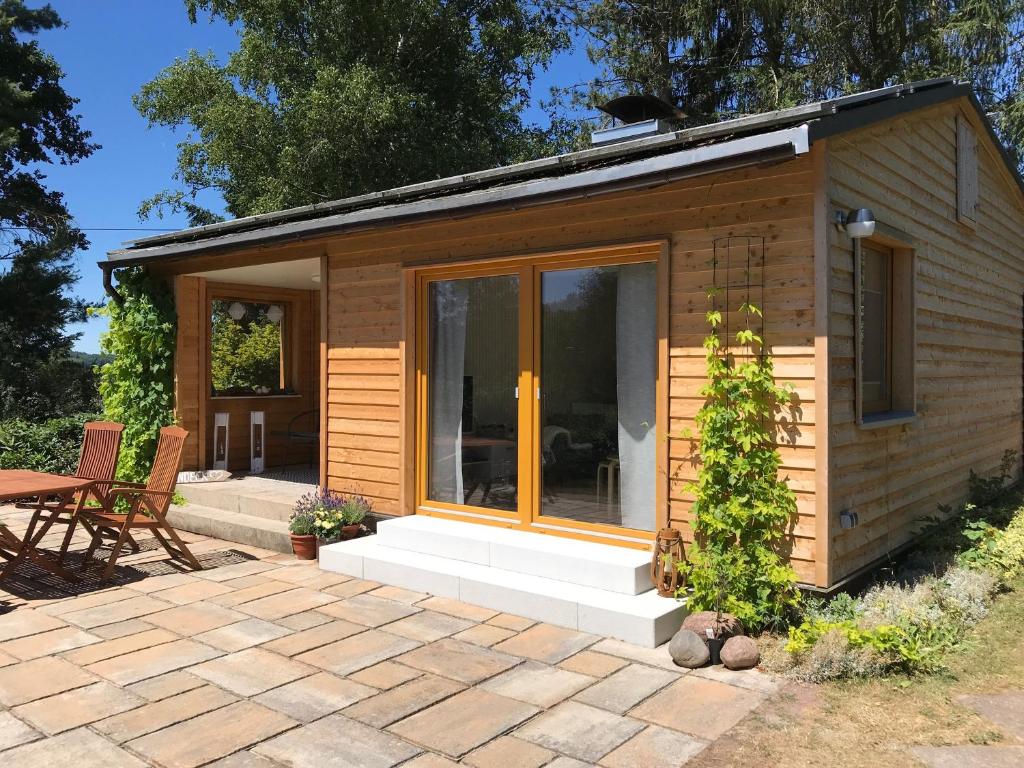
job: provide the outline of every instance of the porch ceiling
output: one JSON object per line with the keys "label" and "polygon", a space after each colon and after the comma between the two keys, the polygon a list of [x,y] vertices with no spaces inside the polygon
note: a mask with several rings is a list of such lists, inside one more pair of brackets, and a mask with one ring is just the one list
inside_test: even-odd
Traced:
{"label": "porch ceiling", "polygon": [[193,276],[202,277],[212,281],[230,283],[308,290],[319,290],[321,284],[313,279],[314,275],[319,279],[320,271],[320,259],[308,259],[255,265],[201,272],[189,273]]}

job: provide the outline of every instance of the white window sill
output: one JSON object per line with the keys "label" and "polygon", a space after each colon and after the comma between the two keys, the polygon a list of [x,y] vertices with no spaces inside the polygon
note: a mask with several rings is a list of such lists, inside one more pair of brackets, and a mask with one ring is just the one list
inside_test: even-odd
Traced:
{"label": "white window sill", "polygon": [[916,413],[912,411],[889,411],[885,412],[869,414],[862,417],[858,426],[862,429],[873,429],[884,428],[903,425],[911,423],[916,420]]}

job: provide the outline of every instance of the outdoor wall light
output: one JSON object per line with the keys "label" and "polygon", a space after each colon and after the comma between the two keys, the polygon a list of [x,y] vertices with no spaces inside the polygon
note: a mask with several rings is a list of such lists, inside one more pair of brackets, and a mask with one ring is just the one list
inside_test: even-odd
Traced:
{"label": "outdoor wall light", "polygon": [[316,283],[320,283],[321,281],[321,275],[319,272],[311,275],[311,278],[312,282]]}
{"label": "outdoor wall light", "polygon": [[236,321],[240,321],[245,316],[246,312],[244,305],[236,301],[231,304],[228,309],[228,313],[231,318]]}
{"label": "outdoor wall light", "polygon": [[268,320],[275,324],[280,322],[284,315],[283,309],[277,305],[271,305],[268,309],[266,315]]}
{"label": "outdoor wall light", "polygon": [[849,237],[856,239],[868,237],[874,234],[876,226],[875,218],[871,209],[865,208],[851,210],[845,214],[841,211],[836,211],[834,216],[836,225],[846,230]]}

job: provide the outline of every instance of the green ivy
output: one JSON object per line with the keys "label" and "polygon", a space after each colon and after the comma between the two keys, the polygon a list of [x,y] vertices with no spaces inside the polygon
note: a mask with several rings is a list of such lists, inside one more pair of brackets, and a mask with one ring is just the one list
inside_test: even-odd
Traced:
{"label": "green ivy", "polygon": [[151,470],[160,428],[174,423],[174,358],[176,342],[176,316],[173,295],[166,283],[150,276],[139,267],[119,272],[117,290],[125,300],[122,307],[111,301],[95,312],[109,318],[109,330],[100,337],[100,345],[103,352],[114,358],[99,369],[103,414],[106,419],[125,424],[117,475],[124,480],[145,481]]}
{"label": "green ivy", "polygon": [[[736,342],[751,353],[740,361],[721,345],[722,313],[714,310],[706,315],[712,331],[705,341],[707,381],[700,394],[707,399],[697,414],[701,466],[696,483],[687,484],[695,499],[693,506],[695,541],[680,568],[688,582],[684,594],[693,610],[723,610],[735,615],[752,631],[786,624],[799,604],[796,575],[780,553],[788,524],[797,516],[795,494],[779,476],[781,461],[775,442],[775,412],[791,398],[791,388],[775,385],[772,359],[761,337],[748,327],[735,334]],[[759,308],[746,302],[739,309],[748,321],[761,316]]]}

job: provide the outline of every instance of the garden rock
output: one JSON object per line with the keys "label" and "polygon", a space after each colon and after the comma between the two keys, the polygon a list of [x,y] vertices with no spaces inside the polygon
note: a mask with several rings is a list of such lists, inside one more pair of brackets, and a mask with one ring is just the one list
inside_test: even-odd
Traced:
{"label": "garden rock", "polygon": [[733,636],[726,641],[720,653],[721,661],[728,669],[735,670],[751,669],[759,663],[759,652],[757,644],[754,640],[746,636]]}
{"label": "garden rock", "polygon": [[706,630],[710,628],[717,637],[728,638],[744,634],[743,626],[735,616],[727,613],[721,613],[721,621],[718,620],[718,614],[714,611],[703,611],[686,616],[682,624],[682,628],[696,632],[702,639],[707,637]]}
{"label": "garden rock", "polygon": [[686,629],[680,629],[673,637],[669,644],[669,653],[676,665],[687,668],[698,668],[709,662],[710,654],[704,641],[696,632]]}

